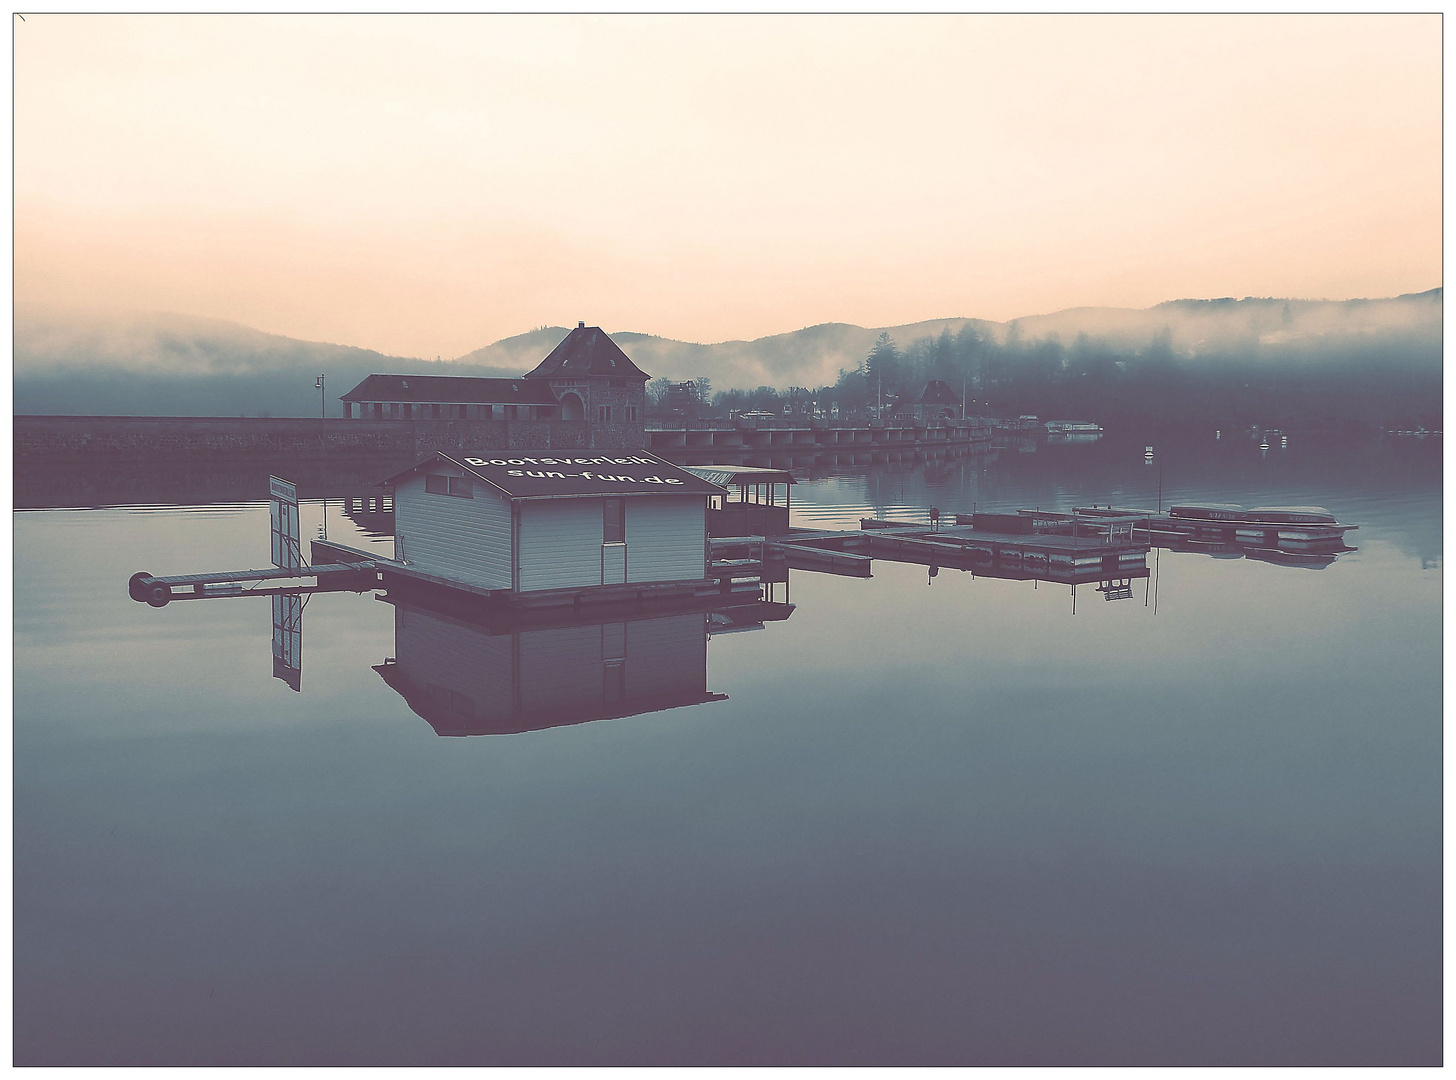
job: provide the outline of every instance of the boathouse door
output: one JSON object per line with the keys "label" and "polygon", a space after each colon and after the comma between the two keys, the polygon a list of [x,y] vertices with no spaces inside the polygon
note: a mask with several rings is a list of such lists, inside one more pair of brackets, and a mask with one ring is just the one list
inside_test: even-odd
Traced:
{"label": "boathouse door", "polygon": [[603,506],[602,585],[626,584],[625,506],[622,498],[605,498]]}

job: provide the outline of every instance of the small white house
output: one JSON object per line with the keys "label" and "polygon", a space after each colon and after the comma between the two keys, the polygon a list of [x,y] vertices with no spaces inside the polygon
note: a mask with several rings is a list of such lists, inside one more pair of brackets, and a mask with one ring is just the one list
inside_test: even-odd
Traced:
{"label": "small white house", "polygon": [[725,495],[724,489],[646,452],[565,451],[528,453],[492,451],[475,454],[439,454],[385,480],[394,492],[396,561],[415,576],[472,591],[521,597],[558,590],[580,590],[621,585],[704,582],[708,576],[707,504],[710,497]]}

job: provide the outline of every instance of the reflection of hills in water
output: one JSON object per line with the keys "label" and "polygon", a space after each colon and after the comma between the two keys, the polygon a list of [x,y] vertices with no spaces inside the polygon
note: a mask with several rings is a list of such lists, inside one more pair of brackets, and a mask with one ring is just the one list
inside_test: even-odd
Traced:
{"label": "reflection of hills in water", "polygon": [[648,713],[727,698],[707,689],[707,646],[711,633],[761,628],[764,622],[787,619],[792,605],[762,601],[706,610],[644,613],[620,611],[597,613],[584,622],[581,616],[557,616],[555,621],[514,617],[471,617],[462,610],[447,611],[395,596],[395,655],[373,669],[441,736],[515,733]]}

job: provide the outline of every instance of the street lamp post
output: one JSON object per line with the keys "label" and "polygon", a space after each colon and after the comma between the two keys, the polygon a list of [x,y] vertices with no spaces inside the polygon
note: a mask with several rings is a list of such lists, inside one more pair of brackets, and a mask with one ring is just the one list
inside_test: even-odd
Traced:
{"label": "street lamp post", "polygon": [[320,391],[321,415],[321,419],[326,419],[326,409],[324,389],[325,381],[325,375],[321,373],[317,376],[316,386]]}

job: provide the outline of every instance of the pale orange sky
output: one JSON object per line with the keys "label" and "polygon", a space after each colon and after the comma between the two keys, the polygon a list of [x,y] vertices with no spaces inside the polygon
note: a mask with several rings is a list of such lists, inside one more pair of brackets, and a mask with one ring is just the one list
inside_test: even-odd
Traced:
{"label": "pale orange sky", "polygon": [[710,17],[34,16],[15,24],[15,288],[18,301],[176,311],[232,319],[272,332],[411,355],[450,357],[540,324],[591,323],[697,341],[750,338],[832,320],[879,326],[953,315],[1003,319],[1081,305],[1147,306],[1169,298],[1258,295],[1346,298],[1423,290],[1441,284],[1441,97],[1440,16],[846,16]]}

